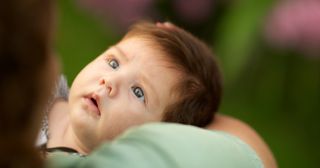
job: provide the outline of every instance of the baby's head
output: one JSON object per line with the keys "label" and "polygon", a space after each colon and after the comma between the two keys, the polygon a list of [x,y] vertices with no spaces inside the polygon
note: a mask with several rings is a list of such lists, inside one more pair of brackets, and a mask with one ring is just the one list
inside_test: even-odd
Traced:
{"label": "baby's head", "polygon": [[91,150],[103,141],[107,139],[111,139],[118,135],[130,127],[148,122],[154,122],[158,121],[173,122],[193,125],[202,127],[207,125],[212,119],[215,113],[218,109],[221,97],[221,83],[220,74],[215,60],[210,50],[204,43],[185,31],[177,27],[171,26],[170,27],[160,26],[146,22],[142,22],[134,25],[119,43],[111,47],[89,64],[78,74],[71,87],[69,101],[71,125],[75,136],[82,144],[87,151]]}
{"label": "baby's head", "polygon": [[133,37],[139,37],[145,39],[152,45],[154,49],[160,51],[176,70],[180,72],[180,77],[176,84],[172,89],[171,96],[175,96],[175,101],[168,104],[163,112],[162,121],[169,122],[174,122],[202,127],[206,126],[213,118],[218,109],[222,93],[222,86],[221,75],[216,60],[208,46],[197,38],[184,30],[169,23],[159,24],[141,23],[133,26],[124,38],[124,40]]}

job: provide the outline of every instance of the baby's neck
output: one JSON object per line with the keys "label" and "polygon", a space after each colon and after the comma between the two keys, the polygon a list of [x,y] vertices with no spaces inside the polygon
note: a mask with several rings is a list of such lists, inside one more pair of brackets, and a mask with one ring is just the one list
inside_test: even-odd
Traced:
{"label": "baby's neck", "polygon": [[49,139],[47,143],[47,148],[62,147],[66,147],[74,149],[80,153],[83,154],[87,154],[88,152],[77,139],[77,138],[74,134],[72,129],[70,125],[69,116],[69,111],[68,102],[64,101],[56,101],[53,106],[48,115],[49,133]]}
{"label": "baby's neck", "polygon": [[61,143],[63,144],[62,146],[71,148],[75,150],[81,154],[86,155],[90,152],[77,137],[74,133],[70,124],[69,123],[67,128],[62,138],[63,139]]}

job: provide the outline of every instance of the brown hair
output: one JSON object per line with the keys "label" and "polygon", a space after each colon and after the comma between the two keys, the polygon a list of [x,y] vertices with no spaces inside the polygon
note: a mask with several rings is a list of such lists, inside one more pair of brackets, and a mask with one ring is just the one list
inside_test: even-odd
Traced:
{"label": "brown hair", "polygon": [[[42,162],[35,147],[36,132],[40,124],[40,119],[39,106],[38,102],[43,102],[44,97],[43,82],[43,77],[45,66],[47,65],[51,44],[49,43],[52,24],[52,0],[2,0],[0,4],[0,75],[1,79],[0,84],[0,101],[1,105],[0,116],[0,150],[0,167],[42,167]],[[39,124],[35,124],[37,121]]]}
{"label": "brown hair", "polygon": [[168,106],[165,110],[163,118],[163,121],[168,122],[174,122],[193,125],[203,127],[210,123],[218,110],[222,94],[222,82],[220,72],[214,56],[206,44],[194,36],[182,29],[175,26],[166,28],[157,26],[149,22],[143,21],[133,25],[125,37],[126,38],[134,37],[138,36],[146,39],[154,43],[156,47],[160,47],[161,51],[168,56],[171,61],[184,72],[182,79],[173,90],[177,90],[178,101]]}

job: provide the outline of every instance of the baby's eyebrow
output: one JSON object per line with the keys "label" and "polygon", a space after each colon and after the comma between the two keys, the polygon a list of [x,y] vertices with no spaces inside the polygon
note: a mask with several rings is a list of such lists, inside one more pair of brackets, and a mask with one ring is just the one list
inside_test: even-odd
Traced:
{"label": "baby's eyebrow", "polygon": [[128,59],[128,58],[121,48],[120,48],[116,46],[112,46],[111,48],[115,49],[119,54],[120,58],[126,62],[130,61]]}

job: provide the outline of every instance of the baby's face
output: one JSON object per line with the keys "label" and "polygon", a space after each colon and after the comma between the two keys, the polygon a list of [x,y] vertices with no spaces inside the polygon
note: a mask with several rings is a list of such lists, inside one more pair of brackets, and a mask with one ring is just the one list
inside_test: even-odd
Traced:
{"label": "baby's face", "polygon": [[130,127],[148,122],[157,121],[161,121],[164,109],[175,100],[170,94],[172,88],[179,81],[180,74],[176,69],[172,68],[174,66],[164,59],[163,55],[143,40],[135,37],[122,41],[109,49],[85,67],[78,75],[75,79],[71,87],[69,100],[71,124],[77,138],[90,149],[98,145],[103,141],[107,139],[111,139]]}

